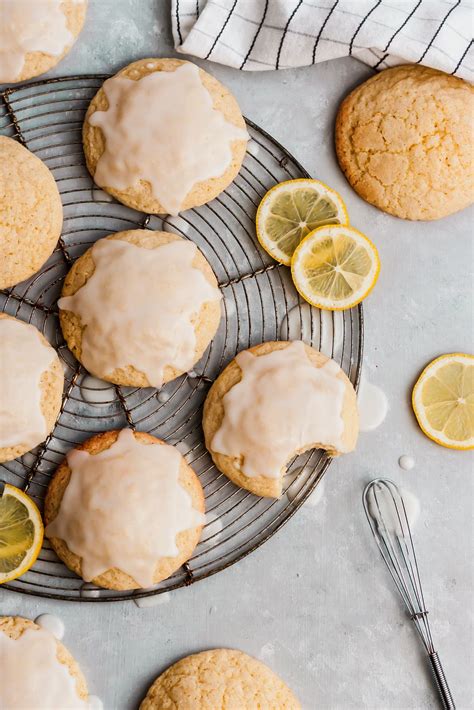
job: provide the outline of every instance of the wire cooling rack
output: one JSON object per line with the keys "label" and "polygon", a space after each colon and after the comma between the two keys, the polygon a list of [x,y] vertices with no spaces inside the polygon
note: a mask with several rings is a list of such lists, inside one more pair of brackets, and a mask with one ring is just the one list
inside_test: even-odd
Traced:
{"label": "wire cooling rack", "polygon": [[[301,338],[337,361],[357,388],[363,350],[363,315],[361,306],[342,313],[321,312],[302,302],[292,284],[288,269],[274,262],[259,248],[254,231],[255,210],[266,191],[279,181],[310,176],[288,152],[261,128],[246,120],[251,138],[241,171],[234,182],[213,202],[175,217],[160,218],[128,209],[94,186],[85,166],[81,141],[81,128],[86,107],[107,76],[94,75],[54,79],[4,91],[0,108],[0,134],[14,137],[39,156],[53,171],[64,205],[64,227],[58,246],[46,265],[31,279],[0,294],[0,310],[37,326],[59,352],[65,371],[65,389],[61,412],[52,434],[38,449],[0,467],[0,480],[24,488],[41,508],[51,475],[68,450],[99,431],[128,426],[148,432],[177,446],[200,477],[206,499],[207,521],[202,538],[191,559],[171,577],[150,590],[118,592],[99,589],[78,579],[56,556],[46,539],[34,568],[4,588],[42,597],[81,601],[113,601],[145,597],[188,585],[222,570],[246,556],[271,537],[304,502],[331,462],[322,451],[310,451],[291,462],[281,500],[261,499],[237,487],[216,470],[204,446],[201,425],[202,406],[210,384],[237,352],[264,341]],[[69,351],[61,335],[56,304],[64,278],[74,260],[99,238],[114,232],[135,228],[171,231],[194,241],[212,266],[223,294],[224,314],[217,335],[194,370],[158,390],[117,387],[90,377]]]}

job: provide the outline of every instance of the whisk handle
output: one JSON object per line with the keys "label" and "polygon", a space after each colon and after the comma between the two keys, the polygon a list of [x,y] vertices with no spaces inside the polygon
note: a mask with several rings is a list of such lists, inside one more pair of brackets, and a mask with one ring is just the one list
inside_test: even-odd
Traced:
{"label": "whisk handle", "polygon": [[444,671],[437,653],[433,651],[429,656],[432,669],[438,690],[440,696],[445,710],[456,710],[456,706],[453,699],[445,676]]}

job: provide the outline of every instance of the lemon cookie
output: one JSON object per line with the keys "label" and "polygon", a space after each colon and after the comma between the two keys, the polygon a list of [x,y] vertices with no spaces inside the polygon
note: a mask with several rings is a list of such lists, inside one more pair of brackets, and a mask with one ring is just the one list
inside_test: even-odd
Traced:
{"label": "lemon cookie", "polygon": [[60,196],[53,175],[41,160],[16,141],[0,135],[0,289],[8,288],[30,277],[39,270],[54,250],[61,233],[63,215]]}
{"label": "lemon cookie", "polygon": [[100,240],[76,262],[66,278],[59,304],[62,331],[70,349],[90,372],[100,378],[120,385],[144,387],[158,387],[187,371],[199,360],[217,330],[221,315],[221,295],[211,268],[194,243],[171,233],[135,230],[115,234]]}
{"label": "lemon cookie", "polygon": [[392,215],[411,220],[434,220],[448,215],[464,208],[472,203],[474,191],[474,170],[472,147],[472,117],[474,113],[474,88],[463,80],[425,66],[409,65],[391,68],[381,72],[356,88],[341,104],[336,121],[335,135],[338,160],[349,182],[362,198]]}
{"label": "lemon cookie", "polygon": [[144,212],[173,214],[209,202],[225,189],[237,175],[245,154],[248,136],[238,104],[228,90],[213,77],[192,63],[176,59],[142,59],[127,66],[112,78],[107,80],[91,102],[84,121],[83,138],[87,166],[96,183],[124,204]]}
{"label": "lemon cookie", "polygon": [[257,495],[278,498],[282,491],[282,480],[288,462],[296,455],[313,448],[325,449],[332,457],[355,449],[359,429],[356,396],[353,386],[338,364],[301,341],[264,343],[242,352],[226,367],[211,387],[204,406],[203,423],[206,445],[217,468],[235,483]]}
{"label": "lemon cookie", "polygon": [[240,651],[229,649],[213,649],[186,657],[171,666],[161,675],[154,682],[140,706],[140,710],[161,710],[168,708],[183,710],[222,710],[226,708],[238,710],[255,710],[261,708],[267,710],[300,710],[300,703],[292,692],[286,685],[273,671],[260,661]]}
{"label": "lemon cookie", "polygon": [[70,50],[81,30],[85,20],[87,0],[41,0],[41,2],[29,0],[0,0],[0,83],[20,82],[42,74],[56,65]]}
{"label": "lemon cookie", "polygon": [[34,326],[0,313],[0,462],[12,460],[40,444],[52,430],[59,414],[61,406],[64,381],[64,373],[58,355],[43,336]]}
{"label": "lemon cookie", "polygon": [[[53,634],[29,620],[21,617],[4,616],[0,618],[0,653],[2,676],[0,687],[0,707],[5,708],[23,710],[27,708],[48,708],[48,710],[62,710],[66,708],[88,709],[88,693],[85,679],[76,661],[62,643],[55,638]],[[40,699],[37,692],[41,692]]]}
{"label": "lemon cookie", "polygon": [[67,566],[86,581],[109,589],[122,590],[149,587],[172,575],[191,555],[199,539],[204,521],[204,495],[198,478],[177,449],[146,433],[125,429],[96,435],[69,453],[50,483],[45,502],[45,532],[57,554]]}

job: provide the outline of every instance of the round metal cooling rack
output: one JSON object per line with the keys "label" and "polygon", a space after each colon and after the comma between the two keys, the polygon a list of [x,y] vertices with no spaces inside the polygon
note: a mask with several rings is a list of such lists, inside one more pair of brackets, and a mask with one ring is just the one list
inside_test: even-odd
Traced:
{"label": "round metal cooling rack", "polygon": [[[362,358],[363,334],[362,306],[342,313],[321,312],[300,301],[287,268],[275,263],[259,248],[254,231],[255,210],[266,191],[280,181],[309,175],[279,143],[250,121],[246,121],[251,136],[245,161],[236,180],[213,202],[175,217],[162,218],[146,215],[120,205],[93,184],[85,166],[81,142],[81,129],[85,110],[106,76],[93,75],[54,79],[4,91],[0,108],[0,133],[19,140],[46,162],[56,178],[64,206],[64,229],[57,248],[42,270],[28,281],[0,294],[0,310],[37,326],[57,349],[64,365],[66,384],[61,412],[53,432],[41,447],[1,467],[0,479],[25,489],[41,508],[49,480],[67,450],[99,431],[128,426],[149,432],[176,445],[199,476],[205,492],[207,519],[201,541],[189,562],[170,578],[152,589],[129,592],[101,590],[80,580],[60,562],[46,540],[35,566],[19,579],[3,586],[8,589],[43,597],[81,601],[111,601],[140,598],[188,585],[232,565],[268,540],[305,501],[331,462],[322,451],[311,451],[294,460],[285,479],[285,491],[280,500],[258,498],[239,488],[216,470],[205,448],[201,428],[201,409],[210,383],[238,351],[267,340],[303,339],[337,361],[357,388]],[[213,267],[223,293],[224,313],[218,333],[194,371],[164,386],[161,390],[116,387],[90,377],[67,349],[60,331],[56,303],[65,276],[72,262],[99,238],[114,232],[138,227],[171,231],[193,240]]]}

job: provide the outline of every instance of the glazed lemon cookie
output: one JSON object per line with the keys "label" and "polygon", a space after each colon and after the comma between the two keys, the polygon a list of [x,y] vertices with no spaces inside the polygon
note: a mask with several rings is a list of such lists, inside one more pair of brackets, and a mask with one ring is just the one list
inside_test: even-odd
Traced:
{"label": "glazed lemon cookie", "polygon": [[14,459],[41,443],[53,429],[61,407],[64,379],[64,373],[57,353],[34,326],[0,313],[0,463]]}
{"label": "glazed lemon cookie", "polygon": [[90,372],[100,378],[123,386],[158,387],[187,371],[199,360],[217,330],[221,315],[221,295],[211,268],[194,243],[171,233],[135,230],[115,234],[100,240],[75,262],[65,281],[59,305],[62,331],[70,349]]}
{"label": "glazed lemon cookie", "polygon": [[[0,708],[24,710],[27,708],[48,708],[48,710],[81,709],[85,710],[89,709],[86,681],[76,661],[65,647],[51,633],[29,620],[21,617],[0,617],[0,652],[2,679],[0,686]],[[37,695],[41,688],[41,700]]]}
{"label": "glazed lemon cookie", "polygon": [[238,173],[245,154],[248,136],[238,104],[228,90],[213,77],[192,63],[176,59],[143,59],[129,65],[112,78],[107,80],[92,101],[85,118],[83,138],[87,166],[96,183],[124,204],[142,211],[157,214],[168,213],[173,215],[212,200],[230,184]]}
{"label": "glazed lemon cookie", "polygon": [[441,218],[464,208],[472,203],[474,191],[474,165],[472,149],[472,117],[474,113],[474,88],[463,80],[424,66],[410,65],[394,67],[381,72],[359,86],[342,102],[337,116],[335,134],[337,155],[341,167],[351,185],[362,198],[392,215],[411,220],[431,220]]}
{"label": "glazed lemon cookie", "polygon": [[280,678],[262,662],[240,651],[229,649],[214,649],[186,657],[171,666],[161,675],[154,682],[140,706],[140,710],[162,710],[166,708],[174,708],[178,710],[222,710],[226,709],[245,710],[255,710],[259,708],[267,710],[300,710],[300,703],[292,692]]}
{"label": "glazed lemon cookie", "polygon": [[87,0],[18,0],[0,0],[0,83],[20,82],[42,74],[56,65],[70,50],[81,30],[85,20]]}
{"label": "glazed lemon cookie", "polygon": [[63,216],[61,199],[53,175],[41,160],[16,141],[0,135],[0,289],[8,288],[30,277],[39,270],[52,253],[60,236]]}
{"label": "glazed lemon cookie", "polygon": [[204,522],[204,495],[198,478],[177,449],[146,433],[125,429],[96,435],[69,453],[50,483],[45,502],[45,532],[57,554],[67,566],[86,581],[109,589],[122,590],[149,587],[169,577],[189,558],[198,542]]}
{"label": "glazed lemon cookie", "polygon": [[355,449],[359,429],[356,396],[353,386],[338,364],[301,341],[263,343],[238,354],[219,376],[210,389],[204,406],[203,423],[206,445],[217,468],[228,476],[233,482],[257,495],[278,498],[282,492],[282,480],[288,462],[296,455],[313,448],[325,449],[332,457]]}

